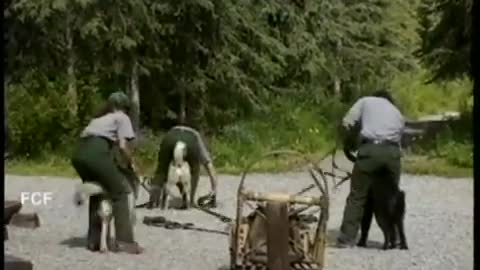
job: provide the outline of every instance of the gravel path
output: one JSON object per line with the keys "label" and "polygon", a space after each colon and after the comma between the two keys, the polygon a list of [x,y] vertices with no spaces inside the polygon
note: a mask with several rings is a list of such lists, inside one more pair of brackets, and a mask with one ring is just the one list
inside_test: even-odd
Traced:
{"label": "gravel path", "polygon": [[[84,236],[87,228],[87,208],[74,208],[71,198],[74,186],[79,180],[69,180],[51,177],[28,177],[7,175],[6,180],[6,199],[19,199],[22,191],[45,191],[52,192],[53,200],[42,206],[35,206],[27,201],[21,212],[37,212],[41,219],[41,227],[35,230],[13,227],[9,228],[10,240],[5,242],[6,252],[34,261],[34,270],[53,270],[57,269],[80,270],[145,270],[170,269],[227,270],[229,265],[228,240],[226,236],[218,233],[208,232],[173,230],[146,226],[140,223],[136,226],[136,236],[140,244],[147,249],[143,255],[110,254],[102,255],[85,250]],[[407,195],[406,235],[411,250],[406,251],[397,250],[387,251],[377,250],[384,238],[374,222],[370,234],[371,248],[337,249],[330,246],[327,250],[327,265],[325,270],[347,270],[352,269],[377,270],[424,270],[428,269],[443,270],[473,270],[473,181],[469,179],[449,179],[404,175],[401,184]],[[249,174],[250,187],[254,187],[261,191],[297,191],[309,184],[311,180],[305,173],[290,173],[281,175],[263,174]],[[196,210],[187,211],[169,210],[165,212],[158,210],[151,211],[142,209],[137,212],[139,220],[146,215],[163,215],[181,222],[193,222],[196,226],[211,230],[224,231],[225,225],[210,216]],[[235,176],[221,175],[219,186],[219,211],[229,216],[233,216],[235,207],[235,195],[239,178]],[[348,186],[344,185],[333,195],[329,223],[329,238],[333,240],[340,222],[345,201],[348,191]],[[208,191],[208,180],[202,177],[199,190],[200,195]],[[144,193],[139,202],[147,200]]]}

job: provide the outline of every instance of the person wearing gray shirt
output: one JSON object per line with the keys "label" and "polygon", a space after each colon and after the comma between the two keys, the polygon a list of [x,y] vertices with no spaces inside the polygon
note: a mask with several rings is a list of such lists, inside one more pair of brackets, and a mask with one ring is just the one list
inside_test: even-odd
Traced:
{"label": "person wearing gray shirt", "polygon": [[[368,191],[373,180],[379,177],[393,177],[393,179],[398,185],[400,179],[401,161],[401,156],[400,143],[405,124],[405,120],[401,113],[394,104],[394,102],[389,92],[382,90],[375,93],[371,96],[361,98],[352,106],[343,119],[342,123],[342,127],[348,134],[345,140],[349,142],[347,148],[358,148],[357,156],[352,173],[351,184],[351,190],[347,198],[340,230],[340,234],[337,239],[338,247],[354,246],[364,211],[364,207],[367,199]],[[379,170],[384,168],[382,175],[378,175]],[[347,137],[355,135],[354,139]]]}
{"label": "person wearing gray shirt", "polygon": [[[80,138],[71,160],[73,166],[83,182],[95,182],[101,185],[107,191],[112,203],[115,220],[115,229],[119,249],[134,254],[142,253],[143,249],[134,241],[133,226],[130,219],[128,195],[132,192],[132,188],[114,160],[113,149],[119,147],[133,169],[134,168],[132,160],[130,146],[127,142],[136,137],[130,119],[127,114],[130,106],[130,102],[127,96],[122,92],[116,92],[111,94],[106,105],[90,122],[81,133]],[[89,250],[95,251],[99,249],[101,222],[96,214],[101,200],[101,196],[91,196],[89,206],[89,222],[87,246]]]}
{"label": "person wearing gray shirt", "polygon": [[[154,208],[159,207],[164,208],[165,204],[164,188],[167,180],[168,167],[173,157],[173,152],[175,145],[178,141],[182,141],[186,143],[187,149],[186,161],[188,162],[191,169],[191,181],[190,200],[193,206],[196,204],[195,199],[195,195],[200,175],[200,166],[203,165],[209,175],[211,187],[211,193],[203,198],[212,198],[208,205],[216,208],[216,190],[217,184],[216,175],[210,154],[203,140],[198,131],[188,126],[178,125],[170,129],[162,139],[158,154],[157,167],[154,178],[152,180],[152,193],[148,204],[148,208]],[[184,204],[183,208],[188,207]]]}

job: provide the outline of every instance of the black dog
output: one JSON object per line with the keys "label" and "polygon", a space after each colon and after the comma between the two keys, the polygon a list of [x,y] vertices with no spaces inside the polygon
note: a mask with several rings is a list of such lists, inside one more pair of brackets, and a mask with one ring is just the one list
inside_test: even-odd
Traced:
{"label": "black dog", "polygon": [[396,243],[397,231],[400,238],[400,249],[408,249],[408,247],[404,231],[404,218],[406,207],[404,191],[400,190],[397,184],[393,181],[389,179],[377,179],[370,188],[365,207],[361,227],[361,236],[357,246],[365,247],[373,215],[375,215],[375,218],[384,235],[384,243],[383,250],[396,248]]}
{"label": "black dog", "polygon": [[[405,192],[399,189],[398,184],[395,183],[394,179],[381,177],[377,177],[377,179],[370,187],[365,206],[361,226],[361,236],[357,246],[366,247],[367,238],[373,216],[374,214],[376,220],[384,235],[384,241],[383,250],[396,248],[397,231],[400,238],[400,249],[408,249],[408,247],[404,231],[404,217],[406,209]],[[351,151],[352,147],[349,147],[345,144],[343,151],[346,157],[352,162],[356,162],[356,156]],[[385,175],[381,168],[377,173],[380,175]]]}

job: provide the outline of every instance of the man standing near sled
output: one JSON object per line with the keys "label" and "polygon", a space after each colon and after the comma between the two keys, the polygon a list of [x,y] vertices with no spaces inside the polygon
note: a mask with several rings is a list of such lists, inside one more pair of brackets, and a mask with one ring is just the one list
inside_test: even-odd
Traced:
{"label": "man standing near sled", "polygon": [[168,175],[168,169],[173,157],[173,149],[178,141],[183,141],[187,146],[187,153],[185,158],[189,165],[191,170],[191,180],[190,201],[195,205],[195,195],[200,175],[200,166],[204,166],[210,179],[211,187],[211,192],[206,198],[211,199],[208,203],[210,207],[216,207],[216,196],[217,184],[216,175],[212,160],[203,140],[198,131],[190,127],[178,125],[170,129],[163,138],[160,147],[158,155],[157,166],[154,177],[151,184],[150,199],[147,207],[152,208],[165,205],[165,199],[164,190]]}
{"label": "man standing near sled", "polygon": [[[337,243],[338,247],[349,247],[355,245],[356,237],[358,233],[369,189],[376,176],[385,179],[390,176],[398,185],[400,179],[401,163],[401,156],[400,143],[405,123],[404,118],[395,105],[393,99],[388,91],[383,90],[375,92],[372,96],[364,97],[358,100],[351,108],[343,119],[342,125],[344,130],[348,134],[345,138],[345,147],[349,150],[358,146],[357,156],[352,174],[351,183],[351,191],[347,198],[340,230],[340,234],[337,239]],[[379,168],[385,168],[384,173],[379,176],[376,174]]]}

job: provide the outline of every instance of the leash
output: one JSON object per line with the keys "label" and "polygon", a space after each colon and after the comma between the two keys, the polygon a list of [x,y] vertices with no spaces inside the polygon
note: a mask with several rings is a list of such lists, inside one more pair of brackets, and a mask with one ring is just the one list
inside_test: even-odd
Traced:
{"label": "leash", "polygon": [[198,206],[193,208],[196,209],[208,214],[212,216],[217,218],[218,219],[222,222],[225,223],[229,223],[233,221],[233,219],[224,215],[213,211],[204,207]]}
{"label": "leash", "polygon": [[[341,185],[351,178],[352,174],[348,171],[342,168],[337,164],[336,159],[336,154],[338,150],[339,140],[337,135],[334,148],[329,151],[326,155],[321,158],[321,161],[331,155],[332,156],[331,161],[331,172],[324,171],[323,174],[332,178],[334,185],[333,190],[337,190]],[[348,160],[355,163],[356,158],[350,151],[343,149],[343,151]],[[296,193],[296,195],[301,195],[307,192],[316,186],[312,184]],[[340,171],[346,175],[342,177],[337,175],[335,171]],[[338,183],[335,179],[339,179]]]}
{"label": "leash", "polygon": [[229,235],[227,232],[215,230],[200,228],[195,226],[194,223],[186,222],[188,223],[182,223],[174,221],[167,220],[165,217],[161,216],[147,217],[148,216],[144,217],[143,223],[148,226],[162,227],[163,228],[172,230],[173,229],[191,230],[205,232],[215,233],[225,235]]}

